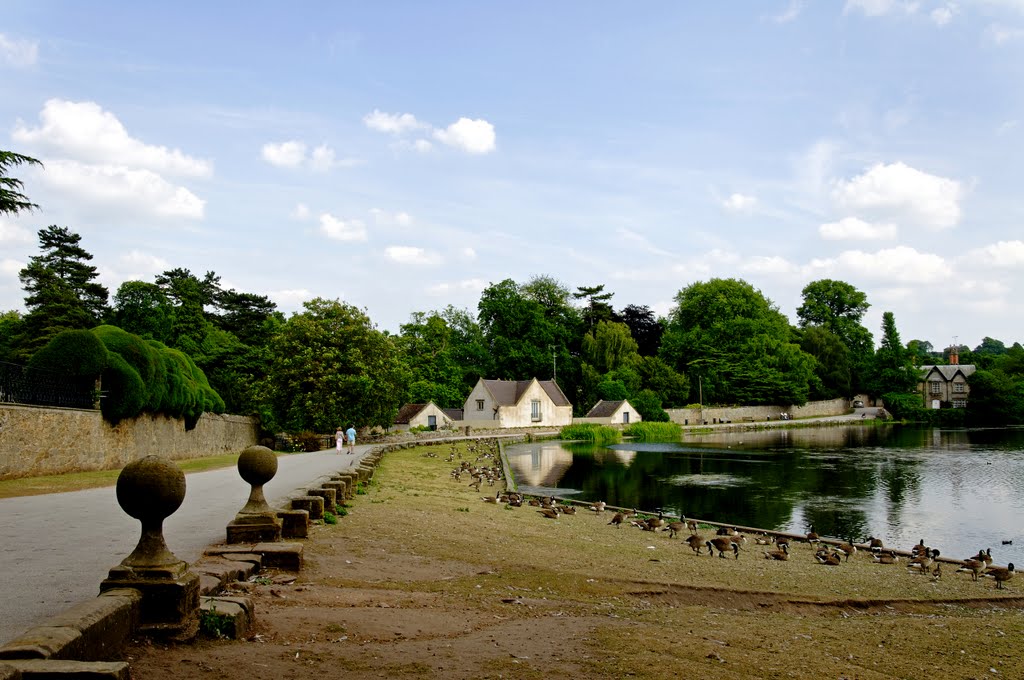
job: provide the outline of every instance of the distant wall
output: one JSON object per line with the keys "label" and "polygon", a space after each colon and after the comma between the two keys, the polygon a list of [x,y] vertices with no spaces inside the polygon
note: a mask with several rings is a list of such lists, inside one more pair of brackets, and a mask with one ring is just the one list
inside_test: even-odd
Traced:
{"label": "distant wall", "polygon": [[203,414],[194,430],[185,431],[183,420],[146,415],[112,426],[103,419],[100,411],[0,404],[0,479],[94,470],[117,469],[132,461],[151,454],[178,460],[235,452],[257,443],[258,427],[254,418],[230,415]]}
{"label": "distant wall", "polygon": [[785,412],[796,418],[820,417],[845,414],[849,408],[849,402],[841,398],[824,401],[809,402],[803,406],[770,406],[717,407],[666,409],[671,421],[679,424],[700,425],[702,420],[709,424],[725,421],[734,422],[778,420],[781,413]]}

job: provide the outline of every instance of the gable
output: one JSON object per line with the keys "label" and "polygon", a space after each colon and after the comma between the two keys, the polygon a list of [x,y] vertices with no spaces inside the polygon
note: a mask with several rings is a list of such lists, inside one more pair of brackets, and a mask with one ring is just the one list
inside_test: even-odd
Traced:
{"label": "gable", "polygon": [[587,418],[603,418],[613,416],[623,405],[627,403],[625,400],[616,400],[610,401],[600,400],[586,415]]}
{"label": "gable", "polygon": [[422,403],[412,403],[403,405],[396,416],[394,422],[396,424],[409,424],[411,420],[417,416],[427,405]]}

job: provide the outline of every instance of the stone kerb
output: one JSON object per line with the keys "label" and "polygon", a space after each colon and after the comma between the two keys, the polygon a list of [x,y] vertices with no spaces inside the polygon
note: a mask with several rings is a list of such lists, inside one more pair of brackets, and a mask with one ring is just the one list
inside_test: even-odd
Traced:
{"label": "stone kerb", "polygon": [[314,488],[307,491],[308,495],[313,496],[320,496],[323,500],[323,506],[325,511],[333,512],[337,502],[337,498],[335,489],[323,488]]}

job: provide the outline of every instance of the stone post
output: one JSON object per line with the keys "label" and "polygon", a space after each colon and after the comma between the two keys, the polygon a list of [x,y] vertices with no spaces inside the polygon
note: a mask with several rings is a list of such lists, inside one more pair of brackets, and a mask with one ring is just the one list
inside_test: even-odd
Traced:
{"label": "stone post", "polygon": [[141,537],[134,551],[117,566],[113,567],[100,586],[100,593],[119,588],[133,588],[142,593],[139,627],[142,632],[184,638],[193,636],[198,626],[199,592],[199,576],[189,570],[187,563],[177,558],[167,547],[162,531],[163,521],[180,507],[185,495],[186,485],[184,473],[172,462],[154,455],[131,462],[121,471],[116,484],[116,494],[119,505],[127,514],[141,522]]}
{"label": "stone post", "polygon": [[276,475],[278,464],[276,456],[269,448],[262,446],[251,446],[242,451],[236,464],[241,478],[252,486],[248,501],[227,526],[227,544],[240,543],[276,542],[281,540],[282,524],[275,511],[267,504],[262,487]]}

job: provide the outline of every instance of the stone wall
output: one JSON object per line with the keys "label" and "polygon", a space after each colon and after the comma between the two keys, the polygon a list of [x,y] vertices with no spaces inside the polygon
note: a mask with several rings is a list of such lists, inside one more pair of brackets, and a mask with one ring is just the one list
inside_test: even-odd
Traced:
{"label": "stone wall", "polygon": [[152,454],[178,460],[235,452],[257,443],[258,429],[255,419],[244,416],[204,414],[194,429],[186,432],[183,419],[146,415],[112,426],[103,419],[99,411],[0,404],[0,479],[93,470],[118,469],[133,460]]}
{"label": "stone wall", "polygon": [[780,414],[784,412],[795,418],[821,417],[845,414],[850,409],[849,401],[840,398],[832,400],[809,402],[803,406],[751,406],[666,409],[672,422],[685,425],[700,425],[702,420],[708,424],[723,422],[732,422],[737,423],[779,420]]}

